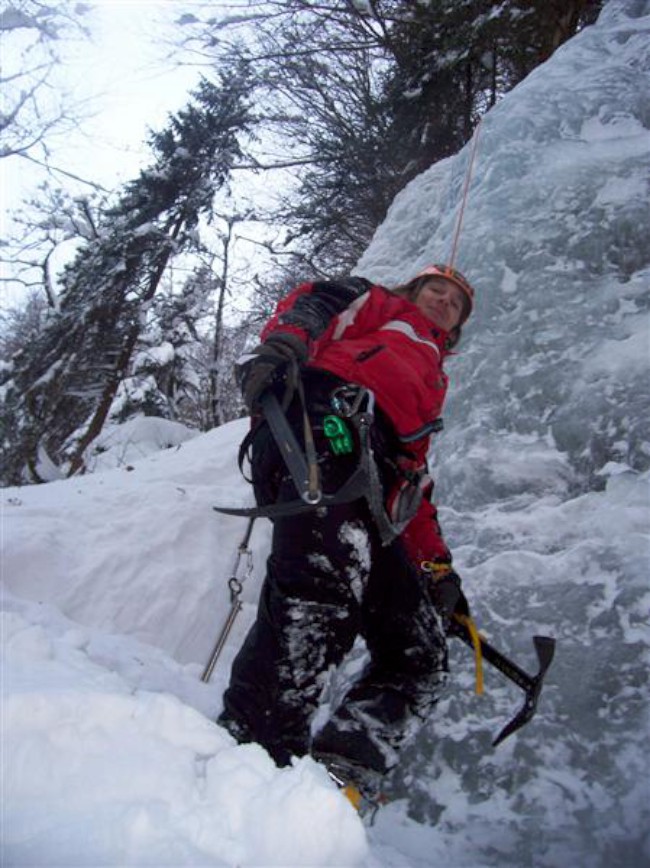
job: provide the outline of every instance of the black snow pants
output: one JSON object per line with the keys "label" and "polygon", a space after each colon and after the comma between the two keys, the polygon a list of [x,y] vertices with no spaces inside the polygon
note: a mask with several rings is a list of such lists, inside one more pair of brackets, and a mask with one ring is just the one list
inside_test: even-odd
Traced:
{"label": "black snow pants", "polygon": [[[308,752],[383,774],[396,763],[399,748],[426,720],[446,681],[447,653],[444,631],[418,572],[406,559],[399,539],[383,547],[365,499],[274,520],[272,547],[255,622],[233,664],[230,682],[224,696],[224,711],[218,720],[240,741],[256,741],[265,747],[280,766]],[[306,376],[305,390],[317,446],[324,487],[328,494],[338,490],[356,465],[357,456],[332,455],[322,434],[322,416],[331,410],[328,397],[337,380],[327,373],[311,371]],[[360,634],[365,640],[370,657],[365,669],[323,728],[312,735],[311,726],[329,668],[339,664]],[[257,498],[285,502],[298,496],[268,429],[264,424],[254,442],[252,465]],[[287,413],[298,437],[301,408],[294,402]]]}

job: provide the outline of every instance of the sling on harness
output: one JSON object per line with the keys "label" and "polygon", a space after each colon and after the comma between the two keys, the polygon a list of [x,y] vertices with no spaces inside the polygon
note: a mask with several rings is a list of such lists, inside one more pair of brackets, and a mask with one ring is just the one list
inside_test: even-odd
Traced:
{"label": "sling on harness", "polygon": [[[305,451],[302,450],[277,398],[270,390],[262,395],[260,404],[264,418],[269,426],[300,497],[290,502],[243,508],[214,506],[214,510],[224,514],[246,517],[265,517],[270,519],[293,515],[365,498],[377,527],[383,545],[387,545],[400,534],[410,519],[397,523],[391,521],[384,507],[383,489],[371,442],[370,433],[374,418],[374,394],[361,386],[345,386],[335,390],[332,397],[332,405],[337,414],[352,423],[357,431],[360,451],[358,464],[346,482],[335,493],[327,494],[320,488],[320,476],[309,419],[305,408],[304,395],[299,391],[303,404],[303,416],[305,432]],[[360,408],[365,401],[366,408]]]}

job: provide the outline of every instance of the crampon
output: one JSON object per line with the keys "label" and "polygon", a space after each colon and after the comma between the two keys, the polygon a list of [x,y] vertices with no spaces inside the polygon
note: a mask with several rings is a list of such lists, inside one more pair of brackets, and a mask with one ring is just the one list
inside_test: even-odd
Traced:
{"label": "crampon", "polygon": [[360,816],[374,815],[377,809],[388,803],[388,799],[379,786],[380,778],[378,774],[342,763],[335,757],[318,756],[317,761],[325,767],[329,776]]}

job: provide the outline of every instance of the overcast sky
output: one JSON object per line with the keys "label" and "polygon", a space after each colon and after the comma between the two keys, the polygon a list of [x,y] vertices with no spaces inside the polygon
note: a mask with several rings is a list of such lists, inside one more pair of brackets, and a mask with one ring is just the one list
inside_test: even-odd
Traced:
{"label": "overcast sky", "polygon": [[[226,3],[184,0],[99,0],[83,18],[91,33],[90,39],[61,44],[60,50],[63,60],[52,83],[55,87],[67,92],[72,101],[83,105],[79,130],[49,141],[52,165],[111,189],[136,176],[140,167],[148,162],[149,154],[146,143],[148,129],[161,129],[168,115],[183,106],[200,75],[210,70],[180,66],[172,59],[166,41],[172,34],[172,22],[184,12],[224,8]],[[0,161],[3,211],[8,217],[2,234],[8,230],[12,213],[21,208],[21,201],[33,194],[46,175],[23,159],[14,157]],[[55,174],[53,182],[76,194],[87,189],[64,176]],[[15,292],[4,286],[5,300],[15,301]],[[254,236],[256,228],[249,225],[245,230]]]}
{"label": "overcast sky", "polygon": [[[167,34],[166,27],[181,8],[191,5],[180,0],[101,0],[82,18],[92,33],[88,40],[78,40],[61,46],[62,61],[53,81],[54,86],[68,93],[70,100],[83,105],[79,132],[51,142],[54,164],[76,174],[93,179],[108,187],[133,176],[147,150],[143,147],[148,128],[159,126],[168,114],[182,105],[198,76],[198,70],[180,69],[171,61],[164,59],[169,55],[160,40]],[[12,206],[16,199],[16,191],[29,185],[38,176],[29,172],[24,162],[10,160],[7,173]]]}

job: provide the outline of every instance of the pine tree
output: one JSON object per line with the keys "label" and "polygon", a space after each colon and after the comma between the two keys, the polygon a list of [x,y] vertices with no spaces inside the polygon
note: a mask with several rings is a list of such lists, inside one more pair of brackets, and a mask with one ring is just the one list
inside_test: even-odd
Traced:
{"label": "pine tree", "polygon": [[207,314],[209,285],[199,280],[189,279],[180,292],[167,291],[156,296],[147,312],[147,325],[141,332],[129,368],[129,374],[121,382],[109,413],[108,421],[120,424],[137,415],[156,416],[185,424],[196,429],[205,427],[199,409],[202,391],[207,387],[201,380],[202,358],[205,345],[196,327]]}
{"label": "pine tree", "polygon": [[84,450],[100,432],[122,380],[127,376],[132,356],[145,323],[146,315],[172,257],[191,249],[197,242],[197,225],[202,214],[209,214],[215,191],[226,184],[234,160],[242,155],[239,138],[251,125],[246,75],[232,73],[217,86],[203,79],[187,106],[170,119],[163,131],[151,134],[152,164],[127,186],[113,207],[106,210],[98,224],[97,238],[84,245],[64,272],[58,309],[50,311],[43,333],[14,358],[11,370],[5,376],[2,418],[4,428],[5,472],[9,481],[39,480],[39,453],[49,455],[58,465],[67,460],[69,475],[82,470]]}
{"label": "pine tree", "polygon": [[442,0],[431,0],[425,4],[399,1],[386,3],[384,14],[390,19],[390,44],[394,60],[386,77],[386,96],[392,106],[393,126],[402,131],[406,153],[418,173],[439,159],[454,153],[470,138],[479,119],[504,93],[511,89],[581,27],[594,22],[603,0]]}

